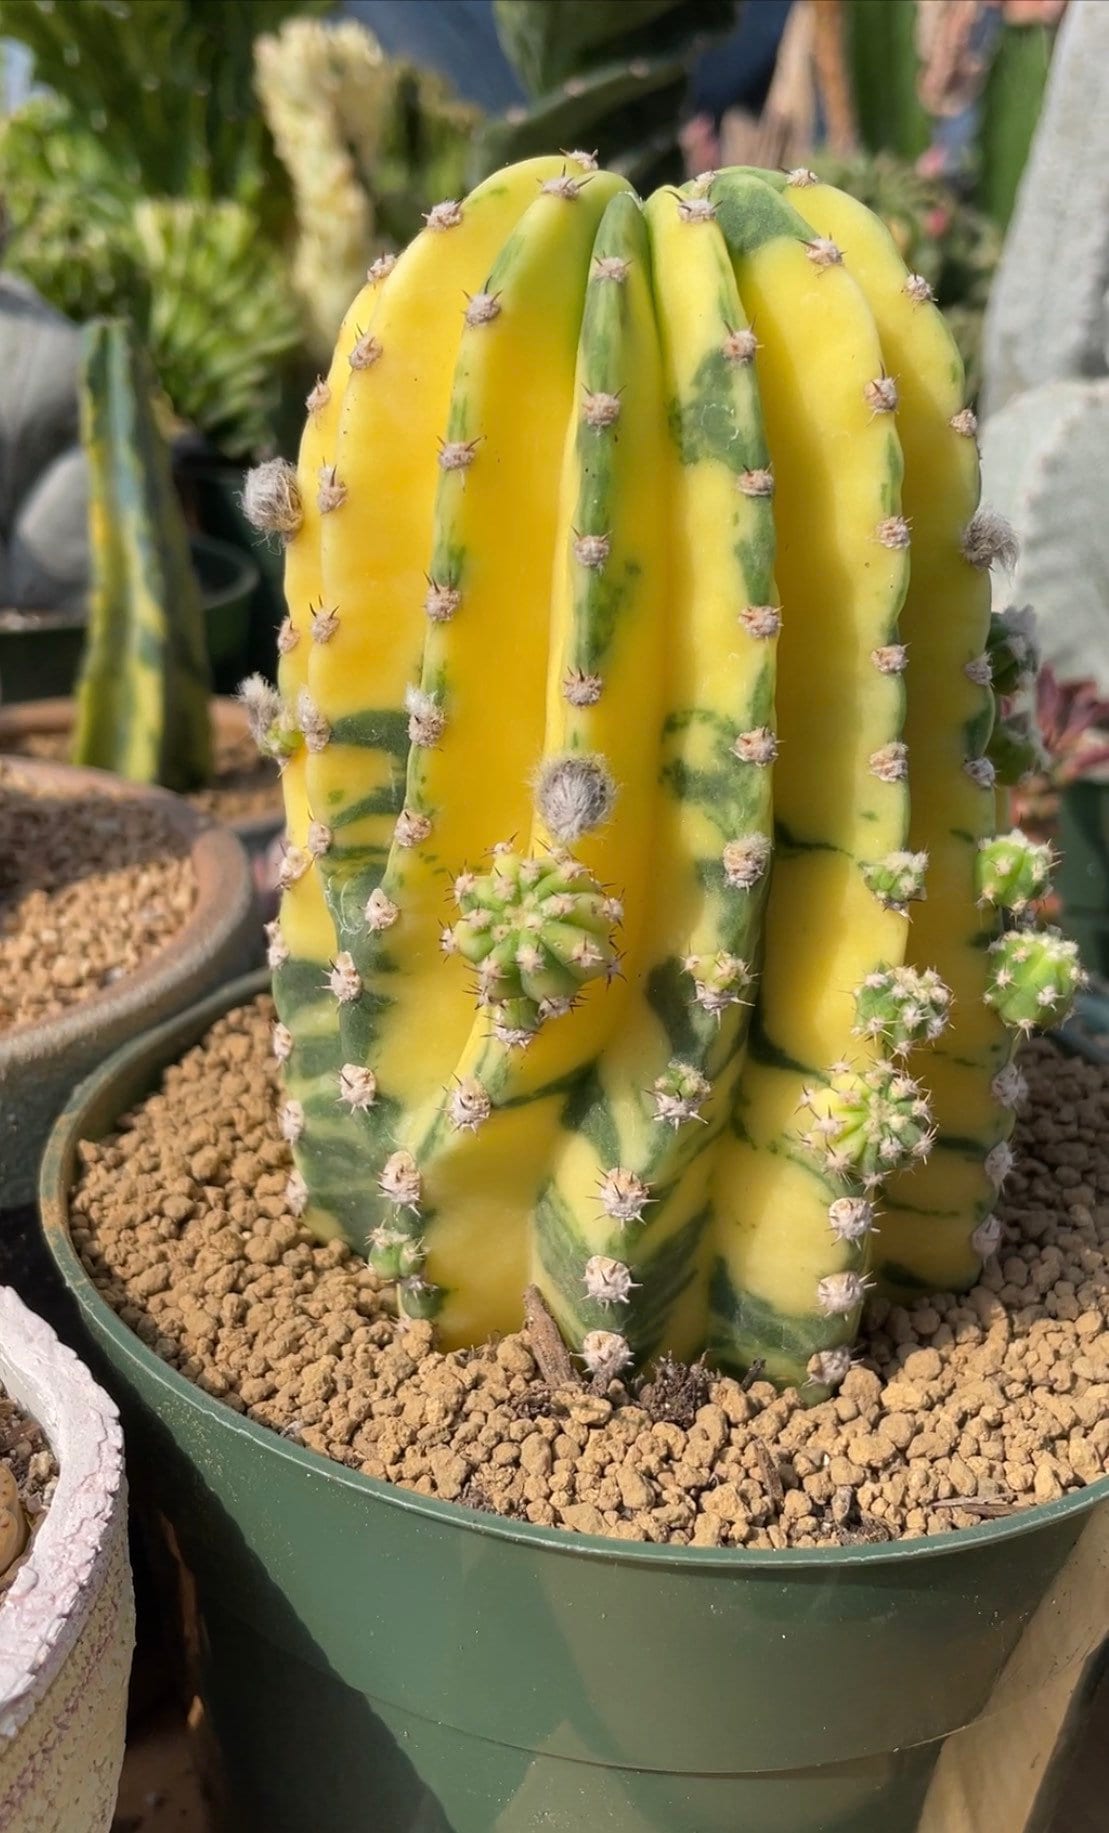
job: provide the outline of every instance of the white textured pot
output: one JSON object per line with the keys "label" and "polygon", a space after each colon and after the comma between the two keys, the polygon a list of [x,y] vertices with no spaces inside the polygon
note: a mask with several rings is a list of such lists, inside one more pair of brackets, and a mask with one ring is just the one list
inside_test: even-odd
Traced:
{"label": "white textured pot", "polygon": [[134,1609],[126,1539],[127,1517],[122,1438],[117,1410],[76,1356],[9,1289],[0,1287],[0,1380],[12,1398],[40,1424],[57,1459],[60,1473],[52,1504],[13,1583],[0,1602],[0,1828],[5,1833],[106,1833],[112,1821],[124,1748],[126,1699],[134,1636]]}

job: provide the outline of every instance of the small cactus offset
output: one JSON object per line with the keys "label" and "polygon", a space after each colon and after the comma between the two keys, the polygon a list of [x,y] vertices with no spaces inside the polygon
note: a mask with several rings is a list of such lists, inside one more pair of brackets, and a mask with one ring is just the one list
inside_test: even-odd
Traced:
{"label": "small cactus offset", "polygon": [[282,760],[289,820],[283,903],[271,940],[296,1208],[320,1235],[340,1233],[369,1258],[407,1316],[431,1317],[447,1347],[519,1326],[526,1286],[536,1284],[583,1365],[600,1379],[665,1351],[765,1369],[815,1398],[843,1379],[867,1291],[971,1284],[997,1237],[990,1204],[1008,1167],[1019,1036],[1065,1016],[1078,974],[1070,946],[1030,925],[1052,862],[999,813],[990,746],[994,668],[1007,695],[1023,669],[1020,621],[990,631],[989,568],[1010,556],[1006,527],[978,507],[977,451],[957,354],[924,280],[907,272],[879,219],[809,173],[720,172],[640,203],[626,181],[571,153],[514,166],[428,212],[424,231],[396,263],[380,262],[348,312],[329,373],[313,388],[298,467],[274,460],[252,475],[245,500],[256,523],[286,545],[288,604],[278,690],[248,686],[262,743]]}
{"label": "small cactus offset", "polygon": [[121,321],[97,321],[84,328],[81,386],[82,439],[88,465],[90,594],[88,639],[79,687],[73,761],[113,771],[131,780],[185,791],[206,782],[211,772],[208,659],[202,607],[167,450],[153,413],[154,373],[129,326]]}

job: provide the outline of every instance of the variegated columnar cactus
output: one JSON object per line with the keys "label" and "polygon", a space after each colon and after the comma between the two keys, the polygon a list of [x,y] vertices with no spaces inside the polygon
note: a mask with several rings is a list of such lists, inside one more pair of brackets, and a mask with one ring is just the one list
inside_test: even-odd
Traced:
{"label": "variegated columnar cactus", "polygon": [[87,466],[89,586],[88,635],[79,683],[73,761],[110,770],[130,780],[186,791],[206,782],[211,772],[210,682],[203,608],[189,550],[187,529],[174,486],[169,451],[157,425],[153,404],[155,381],[149,360],[126,321],[99,320],[82,332],[81,429]]}
{"label": "variegated columnar cactus", "polygon": [[462,201],[439,204],[399,262],[378,264],[348,313],[329,375],[314,388],[297,468],[275,461],[251,475],[247,506],[288,548],[280,688],[248,687],[263,742],[283,759],[289,826],[281,913],[270,934],[295,1205],[319,1234],[343,1234],[395,1285],[401,1312],[434,1318],[447,1346],[519,1325],[523,1288],[534,1281],[590,1371],[617,1371],[663,1349],[766,1370],[818,1396],[843,1376],[867,1290],[967,1286],[998,1237],[991,1215],[1021,1086],[1012,1046],[1024,1029],[1061,1017],[1079,974],[1070,945],[1024,925],[1049,861],[1007,824],[986,753],[992,727],[989,566],[1007,557],[1007,530],[978,506],[978,457],[957,354],[925,282],[907,272],[878,218],[811,175],[726,171],[640,202],[625,182],[579,154],[509,167]]}

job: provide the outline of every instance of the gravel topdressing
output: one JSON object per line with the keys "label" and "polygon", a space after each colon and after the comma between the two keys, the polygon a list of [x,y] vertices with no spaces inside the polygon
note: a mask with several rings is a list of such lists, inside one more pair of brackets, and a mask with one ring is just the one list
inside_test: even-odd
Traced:
{"label": "gravel topdressing", "polygon": [[[184,797],[196,808],[226,823],[281,816],[283,808],[279,775],[273,760],[260,756],[249,731],[225,731],[217,725],[213,732],[214,750],[212,782]],[[33,732],[21,735],[18,742],[0,746],[7,754],[54,762],[70,762],[72,734],[64,732]]]}
{"label": "gravel topdressing", "polygon": [[175,935],[191,912],[197,891],[187,845],[160,807],[140,800],[88,793],[68,798],[44,791],[16,764],[0,759],[0,1029],[48,1020],[141,966]]}
{"label": "gravel topdressing", "polygon": [[26,1416],[0,1385],[0,1602],[25,1557],[30,1538],[44,1517],[56,1487],[58,1466],[39,1426]]}
{"label": "gravel topdressing", "polygon": [[383,1314],[375,1275],[340,1243],[317,1244],[289,1212],[283,1195],[291,1158],[277,1126],[277,1074],[268,1050],[272,1003],[265,997],[224,1017],[165,1077],[162,1090],[124,1119],[116,1136],[80,1147],[83,1170],[71,1204],[74,1240],[104,1297],[154,1351],[228,1406],[357,1471],[506,1516],[619,1538],[705,1546],[810,1547],[949,1532],[1078,1489],[1109,1471],[1109,1074],[1036,1043],[1022,1061],[1032,1089],[1002,1210],[1006,1239],[972,1293],[876,1309],[855,1366],[834,1399],[806,1410],[795,1394],[666,1364],[635,1393],[614,1382],[603,1395],[571,1382],[552,1391],[539,1376],[540,1333],[523,1332],[468,1352],[437,1353],[431,1324],[401,1324]]}

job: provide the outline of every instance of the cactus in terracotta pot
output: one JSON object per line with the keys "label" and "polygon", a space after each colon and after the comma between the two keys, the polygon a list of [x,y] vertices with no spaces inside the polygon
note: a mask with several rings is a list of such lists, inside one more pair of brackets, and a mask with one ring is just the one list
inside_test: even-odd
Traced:
{"label": "cactus in terracotta pot", "polygon": [[436,208],[399,262],[382,263],[349,309],[329,373],[313,390],[297,467],[276,459],[250,476],[248,510],[288,545],[279,687],[250,689],[262,743],[283,761],[289,832],[281,913],[270,934],[295,1207],[320,1234],[343,1234],[392,1280],[404,1314],[432,1317],[448,1346],[519,1325],[523,1289],[534,1281],[587,1368],[604,1375],[659,1353],[699,1353],[823,1393],[843,1376],[867,1290],[972,1284],[996,1236],[989,1205],[1004,1173],[1018,1081],[1013,1038],[1062,1014],[1079,973],[1070,946],[1023,923],[1046,861],[1008,825],[986,752],[992,724],[989,568],[1010,558],[1006,526],[979,507],[977,450],[957,352],[924,280],[907,272],[880,220],[812,175],[729,170],[640,202],[625,180],[577,154],[522,163]]}

